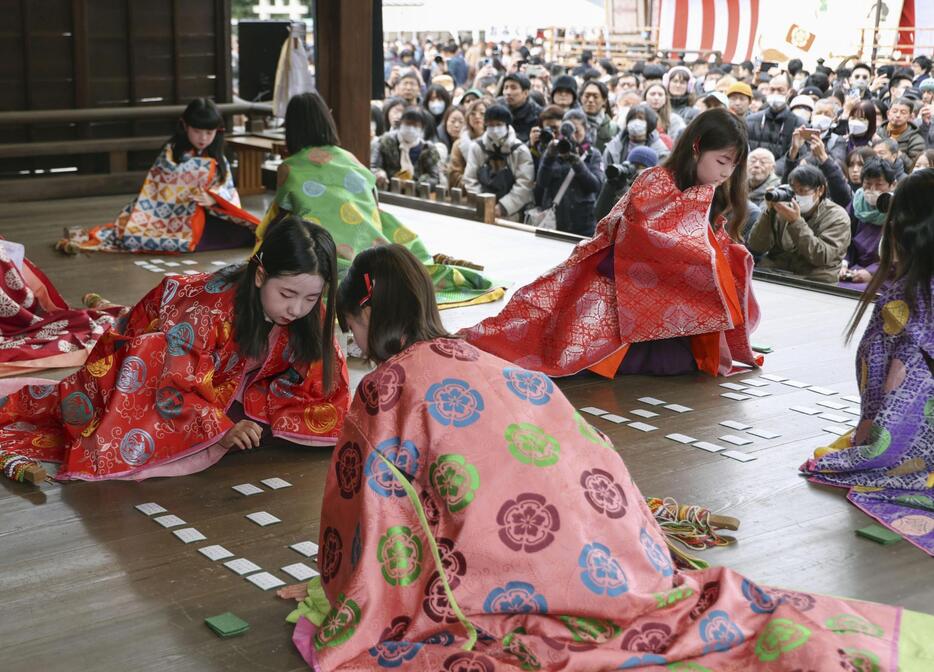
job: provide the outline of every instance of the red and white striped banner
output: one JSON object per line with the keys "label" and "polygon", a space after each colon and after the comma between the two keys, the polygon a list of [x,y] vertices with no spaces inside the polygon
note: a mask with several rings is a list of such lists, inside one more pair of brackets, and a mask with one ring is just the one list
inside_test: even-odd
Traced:
{"label": "red and white striped banner", "polygon": [[692,52],[712,50],[721,52],[723,62],[736,63],[752,59],[759,22],[759,10],[760,0],[661,0],[658,4],[659,49],[663,51],[681,51]]}

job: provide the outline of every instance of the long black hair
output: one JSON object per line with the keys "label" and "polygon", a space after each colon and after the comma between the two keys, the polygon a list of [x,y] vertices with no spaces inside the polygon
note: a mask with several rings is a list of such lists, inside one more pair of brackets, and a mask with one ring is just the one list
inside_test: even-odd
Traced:
{"label": "long black hair", "polygon": [[285,120],[286,130],[286,145],[290,154],[295,154],[308,147],[339,145],[340,141],[333,117],[324,99],[316,92],[308,92],[293,96],[288,103]]}
{"label": "long black hair", "polygon": [[852,339],[865,312],[875,300],[878,290],[887,282],[904,279],[905,300],[912,313],[922,300],[930,311],[931,305],[931,283],[934,276],[934,169],[927,168],[917,171],[903,178],[896,188],[884,223],[878,269],[862,295],[846,332],[847,343]]}
{"label": "long black hair", "polygon": [[365,249],[355,257],[339,288],[337,295],[338,318],[342,329],[347,330],[347,315],[356,316],[368,305],[371,309],[367,341],[367,355],[370,360],[381,363],[416,342],[451,336],[443,326],[436,302],[433,284],[424,266],[406,247],[396,244]]}
{"label": "long black hair", "polygon": [[241,353],[252,358],[261,358],[266,352],[268,337],[272,324],[266,321],[259,289],[255,283],[258,267],[262,266],[268,278],[308,273],[320,275],[326,281],[321,297],[309,314],[289,324],[289,348],[294,362],[306,364],[322,360],[324,388],[331,391],[336,363],[333,342],[337,285],[336,245],[329,232],[322,227],[294,216],[287,216],[268,228],[260,248],[245,266],[240,268],[231,280],[237,284],[233,325],[235,340]]}
{"label": "long black hair", "polygon": [[203,150],[205,155],[216,160],[216,176],[219,183],[223,184],[226,180],[227,163],[223,153],[224,149],[224,120],[219,110],[212,100],[205,98],[196,98],[189,103],[177,123],[175,132],[170,141],[174,161],[179,162],[184,154],[195,149],[188,139],[186,127],[217,131],[214,140]]}
{"label": "long black hair", "polygon": [[744,121],[724,108],[716,108],[699,113],[683,131],[663,165],[672,172],[677,188],[682,191],[697,185],[697,161],[702,152],[734,148],[736,153],[736,164],[730,179],[716,188],[709,218],[710,223],[714,226],[718,216],[723,215],[728,219],[727,231],[733,240],[740,240],[739,233],[746,220],[747,210],[747,189],[746,168],[748,152],[747,128]]}

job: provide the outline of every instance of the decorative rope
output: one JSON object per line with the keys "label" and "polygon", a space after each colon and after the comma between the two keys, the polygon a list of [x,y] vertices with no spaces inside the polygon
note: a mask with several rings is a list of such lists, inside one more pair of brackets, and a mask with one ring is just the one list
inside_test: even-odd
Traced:
{"label": "decorative rope", "polygon": [[458,266],[479,271],[484,271],[484,266],[466,260],[458,259],[442,253],[438,253],[433,256],[434,263],[444,265]]}
{"label": "decorative rope", "polygon": [[724,546],[735,543],[735,538],[718,534],[714,528],[724,528],[735,529],[739,522],[731,518],[714,516],[708,509],[695,505],[680,505],[672,498],[657,498],[647,497],[646,502],[669,541],[678,541],[693,550],[702,550],[716,546]]}
{"label": "decorative rope", "polygon": [[26,482],[34,484],[40,483],[48,479],[48,475],[41,463],[33,459],[14,453],[8,451],[0,450],[0,469],[5,477],[18,482]]}

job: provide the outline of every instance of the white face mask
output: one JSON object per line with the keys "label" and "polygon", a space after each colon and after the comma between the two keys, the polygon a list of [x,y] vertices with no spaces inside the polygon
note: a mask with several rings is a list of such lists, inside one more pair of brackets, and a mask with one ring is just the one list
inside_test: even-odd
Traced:
{"label": "white face mask", "polygon": [[786,99],[783,95],[779,94],[769,94],[766,99],[767,103],[773,110],[778,111],[784,108],[786,104]]}
{"label": "white face mask", "polygon": [[627,124],[627,130],[630,136],[637,137],[645,137],[647,130],[647,121],[640,119],[632,119]]}
{"label": "white face mask", "polygon": [[816,195],[800,195],[796,194],[795,199],[802,214],[810,212],[813,208],[816,202]]}
{"label": "white face mask", "polygon": [[495,141],[505,138],[508,133],[508,128],[505,126],[495,126],[487,128],[486,133],[487,136],[490,140]]}
{"label": "white face mask", "polygon": [[875,208],[880,192],[872,191],[864,191],[863,194],[865,202],[869,206]]}
{"label": "white face mask", "polygon": [[811,125],[816,128],[822,131],[826,131],[832,123],[832,118],[825,115],[820,114],[816,115],[813,115],[811,119]]}
{"label": "white face mask", "polygon": [[863,136],[868,130],[868,122],[862,119],[851,119],[849,122],[850,135]]}
{"label": "white face mask", "polygon": [[428,106],[429,111],[434,115],[438,115],[442,114],[445,110],[445,104],[443,100],[436,100],[429,101]]}
{"label": "white face mask", "polygon": [[419,127],[408,125],[401,125],[399,128],[399,135],[403,142],[410,144],[414,143],[422,138],[422,131]]}

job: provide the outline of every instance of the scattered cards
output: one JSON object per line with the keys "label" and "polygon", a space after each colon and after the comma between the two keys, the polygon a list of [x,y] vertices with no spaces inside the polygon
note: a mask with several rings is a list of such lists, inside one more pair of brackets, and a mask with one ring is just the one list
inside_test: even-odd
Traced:
{"label": "scattered cards", "polygon": [[317,571],[303,563],[294,563],[281,568],[283,571],[292,576],[299,581],[305,581],[319,575]]}
{"label": "scattered cards", "polygon": [[240,558],[223,563],[224,565],[236,573],[242,576],[251,572],[255,572],[261,570],[261,567],[250,561],[244,558]]}
{"label": "scattered cards", "polygon": [[734,445],[741,446],[752,444],[752,440],[737,436],[728,434],[728,435],[721,435],[718,439]]}
{"label": "scattered cards", "polygon": [[841,410],[847,407],[847,405],[838,402],[825,400],[819,400],[815,404],[821,406],[835,410]]}
{"label": "scattered cards", "polygon": [[817,387],[810,387],[810,391],[826,396],[832,396],[837,394],[837,392],[833,390],[827,388]]}
{"label": "scattered cards", "polygon": [[746,389],[746,387],[742,385],[735,383],[728,382],[726,383],[721,383],[719,386],[728,389],[738,391],[742,391]]}
{"label": "scattered cards", "polygon": [[769,440],[781,437],[781,435],[775,432],[769,430],[752,428],[752,429],[747,430],[747,433],[757,437]]}
{"label": "scattered cards", "polygon": [[816,415],[822,412],[819,409],[815,409],[810,407],[798,406],[790,407],[790,410],[807,415]]}
{"label": "scattered cards", "polygon": [[231,488],[245,496],[247,496],[262,493],[263,491],[262,489],[250,483],[246,483],[233,486]]}
{"label": "scattered cards", "polygon": [[189,269],[184,271],[184,274],[189,275],[194,275],[199,274],[199,271]]}
{"label": "scattered cards", "polygon": [[693,446],[708,452],[718,452],[724,450],[725,447],[719,445],[704,441],[699,441],[695,443],[694,442]]}
{"label": "scattered cards", "polygon": [[841,397],[842,400],[847,401],[851,403],[857,404],[861,404],[861,400],[859,396],[848,395]]}
{"label": "scattered cards", "polygon": [[246,518],[261,526],[265,526],[281,522],[281,520],[273,515],[265,511],[250,513],[246,515]]}
{"label": "scattered cards", "polygon": [[847,417],[838,415],[831,413],[821,413],[818,417],[824,420],[835,423],[845,423],[848,419]]}
{"label": "scattered cards", "polygon": [[794,380],[782,380],[782,384],[793,387],[801,389],[808,388],[809,384],[800,381]]}
{"label": "scattered cards", "polygon": [[638,422],[634,422],[628,425],[628,426],[643,432],[649,432],[657,430],[658,428],[652,425],[646,423]]}
{"label": "scattered cards", "polygon": [[160,513],[166,512],[166,509],[154,502],[150,502],[134,506],[136,509],[148,516]]}
{"label": "scattered cards", "polygon": [[768,382],[760,379],[749,379],[741,381],[743,385],[754,387],[763,387],[768,385]]}
{"label": "scattered cards", "polygon": [[228,262],[223,261],[215,260],[217,261],[212,261],[211,264],[215,266],[226,266]]}
{"label": "scattered cards", "polygon": [[756,457],[739,451],[733,450],[726,450],[720,453],[720,455],[742,462],[747,462],[752,461],[756,459]]}
{"label": "scattered cards", "polygon": [[310,541],[303,541],[291,545],[290,548],[307,557],[312,557],[318,554],[318,545]]}
{"label": "scattered cards", "polygon": [[651,418],[656,417],[660,414],[654,412],[642,409],[632,409],[631,414],[641,417],[646,418]]}
{"label": "scattered cards", "polygon": [[737,421],[731,420],[727,420],[725,421],[721,421],[719,424],[726,427],[737,430],[742,431],[750,428],[752,426]]}
{"label": "scattered cards", "polygon": [[654,406],[665,405],[666,402],[653,397],[643,397],[638,399],[639,402]]}
{"label": "scattered cards", "polygon": [[856,416],[861,416],[861,411],[860,407],[856,406],[846,407],[846,408],[842,409],[844,413]]}
{"label": "scattered cards", "polygon": [[676,433],[666,435],[666,438],[684,444],[693,444],[696,440],[695,438],[682,434]]}
{"label": "scattered cards", "polygon": [[247,576],[246,579],[254,584],[263,590],[267,590],[285,585],[284,581],[281,580],[270,573],[265,571]]}
{"label": "scattered cards", "polygon": [[758,389],[746,389],[743,394],[749,395],[753,397],[761,398],[765,397],[772,396],[772,393],[764,390]]}
{"label": "scattered cards", "polygon": [[786,378],[777,375],[771,374],[761,374],[760,378],[773,382],[783,382],[787,380]]}
{"label": "scattered cards", "polygon": [[158,258],[151,258],[148,263],[155,264],[164,264],[165,260]]}
{"label": "scattered cards", "polygon": [[751,398],[751,397],[745,394],[742,394],[735,392],[722,393],[721,396],[727,398],[738,401],[743,400],[747,400]]}
{"label": "scattered cards", "polygon": [[822,432],[823,431],[839,436],[846,434],[849,430],[849,428],[842,426],[831,425],[822,428]]}
{"label": "scattered cards", "polygon": [[166,528],[168,528],[186,524],[184,520],[175,515],[167,515],[152,519],[161,525]]}
{"label": "scattered cards", "polygon": [[133,262],[134,264],[140,266],[144,266],[149,264],[150,263],[144,260],[137,260]]}
{"label": "scattered cards", "polygon": [[186,259],[181,262],[182,264],[189,265],[196,265],[197,261],[189,259]]}
{"label": "scattered cards", "polygon": [[618,424],[629,422],[628,418],[614,414],[610,413],[601,417],[601,419],[612,422]]}
{"label": "scattered cards", "polygon": [[689,407],[678,404],[669,404],[665,405],[666,409],[679,413],[683,413],[692,411],[693,409]]}
{"label": "scattered cards", "polygon": [[215,561],[226,558],[233,557],[234,554],[221,545],[210,545],[197,550],[211,560]]}
{"label": "scattered cards", "polygon": [[272,489],[279,489],[289,487],[291,487],[292,484],[279,477],[270,478],[261,480],[261,483]]}
{"label": "scattered cards", "polygon": [[609,413],[608,411],[595,407],[585,407],[580,409],[580,412],[585,413],[599,417],[601,417]]}
{"label": "scattered cards", "polygon": [[186,544],[206,539],[206,537],[199,531],[195,528],[183,528],[185,529],[174,530],[173,534]]}

